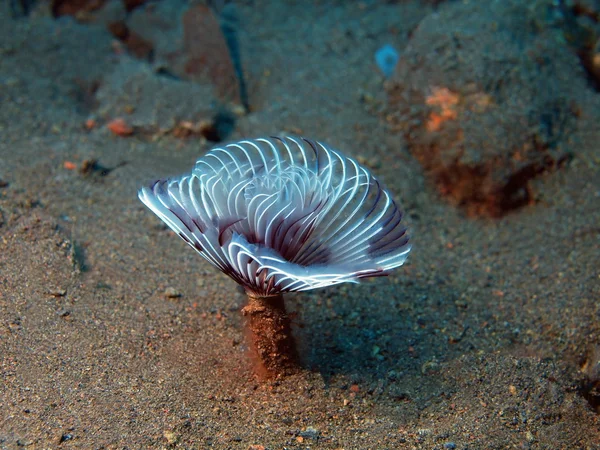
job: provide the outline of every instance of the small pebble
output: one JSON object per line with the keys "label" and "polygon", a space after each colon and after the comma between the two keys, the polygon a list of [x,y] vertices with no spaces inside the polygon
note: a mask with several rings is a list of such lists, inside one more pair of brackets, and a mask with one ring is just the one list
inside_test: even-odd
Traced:
{"label": "small pebble", "polygon": [[182,295],[179,291],[172,287],[168,287],[165,289],[164,296],[170,299],[177,298],[181,297]]}
{"label": "small pebble", "polygon": [[58,289],[51,289],[46,293],[49,295],[53,297],[63,297],[66,295],[67,291],[64,289],[56,288]]}
{"label": "small pebble", "polygon": [[176,444],[178,440],[178,437],[174,432],[167,430],[166,429],[163,433],[163,437],[166,439],[168,444],[171,445]]}
{"label": "small pebble", "polygon": [[122,137],[131,136],[134,132],[133,128],[122,118],[118,118],[111,121],[107,124],[107,128],[114,134]]}
{"label": "small pebble", "polygon": [[62,435],[60,439],[60,443],[62,443],[73,439],[73,435],[69,433],[66,433]]}

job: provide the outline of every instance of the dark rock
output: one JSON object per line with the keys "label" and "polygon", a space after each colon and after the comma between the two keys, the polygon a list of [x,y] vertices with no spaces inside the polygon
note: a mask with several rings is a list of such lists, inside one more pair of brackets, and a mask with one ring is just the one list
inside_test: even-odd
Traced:
{"label": "dark rock", "polygon": [[569,137],[576,125],[579,104],[590,91],[582,66],[550,19],[546,20],[537,14],[542,2],[553,8],[551,0],[536,2],[536,8],[512,0],[506,2],[444,3],[437,14],[429,15],[415,31],[408,46],[403,53],[395,74],[388,87],[389,98],[387,119],[397,131],[402,132],[413,155],[422,165],[441,194],[474,215],[498,216],[534,201],[530,182],[541,174],[561,167],[570,160]]}

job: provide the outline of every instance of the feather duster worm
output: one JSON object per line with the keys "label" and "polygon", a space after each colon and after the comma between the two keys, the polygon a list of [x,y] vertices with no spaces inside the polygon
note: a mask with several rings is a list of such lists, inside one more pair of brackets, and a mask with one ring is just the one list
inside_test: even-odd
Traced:
{"label": "feather duster worm", "polygon": [[191,174],[158,181],[138,191],[139,199],[204,258],[244,287],[249,302],[242,310],[250,332],[250,346],[258,362],[259,376],[274,377],[296,371],[297,355],[282,297],[284,292],[303,291],[383,275],[404,263],[410,250],[408,233],[402,221],[402,213],[390,195],[366,169],[353,160],[319,142],[297,137],[273,137],[241,141],[215,148],[198,160]]}

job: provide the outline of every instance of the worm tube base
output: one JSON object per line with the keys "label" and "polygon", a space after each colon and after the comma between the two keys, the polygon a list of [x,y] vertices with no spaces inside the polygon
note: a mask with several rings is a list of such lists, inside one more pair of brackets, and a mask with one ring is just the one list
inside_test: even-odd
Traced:
{"label": "worm tube base", "polygon": [[248,344],[256,366],[257,376],[267,379],[293,374],[299,371],[298,358],[295,342],[291,333],[291,322],[285,310],[283,295],[260,297],[248,295],[248,304],[242,309],[242,313],[246,318],[246,325],[248,337]]}

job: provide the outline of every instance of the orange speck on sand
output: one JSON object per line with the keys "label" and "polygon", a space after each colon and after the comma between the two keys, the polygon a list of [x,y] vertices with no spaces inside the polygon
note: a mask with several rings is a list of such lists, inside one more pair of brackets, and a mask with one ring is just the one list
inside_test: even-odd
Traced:
{"label": "orange speck on sand", "polygon": [[439,131],[439,128],[440,130],[442,123],[449,119],[435,112],[431,112],[428,120],[426,124],[426,127],[428,131]]}
{"label": "orange speck on sand", "polygon": [[133,128],[125,122],[125,120],[121,118],[118,118],[111,121],[107,124],[108,129],[116,135],[124,137],[129,136],[133,134]]}
{"label": "orange speck on sand", "polygon": [[444,87],[433,87],[432,92],[425,100],[425,104],[436,107],[436,111],[432,111],[426,124],[427,131],[438,131],[444,122],[456,119],[458,114],[456,108],[460,100],[459,94],[455,93]]}
{"label": "orange speck on sand", "polygon": [[65,169],[70,170],[75,170],[77,166],[76,165],[76,164],[70,161],[64,161],[63,166]]}
{"label": "orange speck on sand", "polygon": [[451,91],[447,88],[443,87],[433,87],[432,92],[426,99],[426,104],[431,105],[437,105],[442,107],[442,109],[446,109],[459,103],[459,95]]}
{"label": "orange speck on sand", "polygon": [[91,130],[91,129],[95,128],[96,124],[97,124],[95,120],[93,119],[87,119],[85,122],[85,127],[87,130]]}
{"label": "orange speck on sand", "polygon": [[349,390],[354,393],[358,393],[360,390],[359,386],[356,384],[354,384],[350,386]]}

